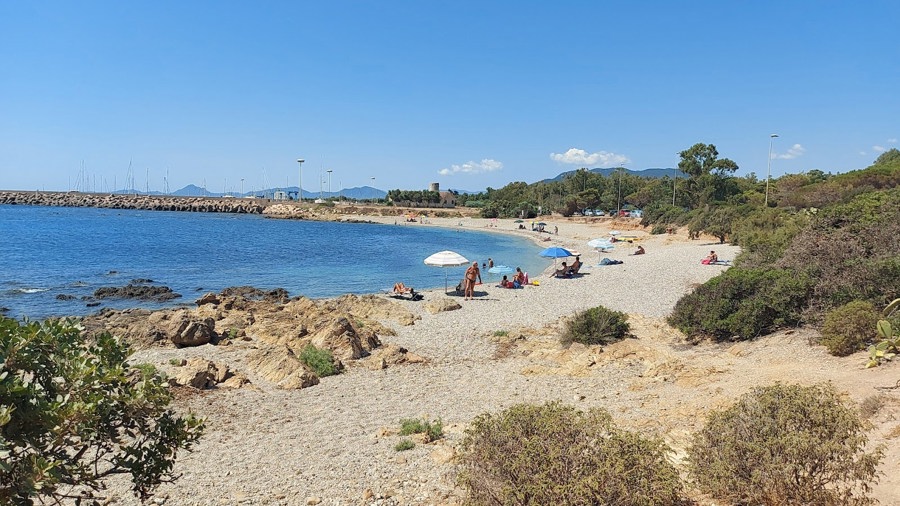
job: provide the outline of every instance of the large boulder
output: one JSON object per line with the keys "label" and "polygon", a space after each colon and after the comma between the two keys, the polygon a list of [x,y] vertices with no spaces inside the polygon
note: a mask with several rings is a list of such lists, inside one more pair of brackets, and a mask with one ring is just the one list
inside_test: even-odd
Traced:
{"label": "large boulder", "polygon": [[369,332],[358,332],[347,318],[340,316],[336,317],[329,317],[318,322],[316,327],[311,332],[310,343],[318,348],[331,350],[332,354],[340,360],[356,360],[368,356],[373,349],[381,345],[376,334]]}
{"label": "large boulder", "polygon": [[447,298],[441,298],[429,301],[425,305],[425,309],[431,314],[436,314],[445,311],[451,311],[461,309],[462,306],[455,300]]}
{"label": "large boulder", "polygon": [[286,346],[273,346],[257,350],[248,357],[248,364],[259,376],[283,389],[300,389],[319,384],[319,377],[314,373],[308,370],[291,349]]}
{"label": "large boulder", "polygon": [[[188,359],[184,364],[178,367],[172,377],[175,384],[183,386],[189,386],[198,389],[204,389],[213,387],[230,379],[234,375],[226,365],[218,364],[199,357],[193,357]],[[237,387],[241,384],[238,380]]]}
{"label": "large boulder", "polygon": [[178,347],[188,347],[204,345],[218,339],[215,329],[215,320],[211,318],[200,318],[186,310],[178,310],[178,311],[162,314],[159,323],[160,327],[166,334],[171,342]]}

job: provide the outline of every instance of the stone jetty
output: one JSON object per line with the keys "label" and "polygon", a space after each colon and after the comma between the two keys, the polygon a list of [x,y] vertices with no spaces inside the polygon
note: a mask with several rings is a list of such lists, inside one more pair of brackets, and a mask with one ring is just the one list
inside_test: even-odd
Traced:
{"label": "stone jetty", "polygon": [[275,202],[267,199],[193,197],[162,195],[142,195],[65,192],[0,191],[0,204],[15,205],[35,205],[65,207],[87,207],[165,211],[208,212],[254,214],[263,214],[266,207]]}

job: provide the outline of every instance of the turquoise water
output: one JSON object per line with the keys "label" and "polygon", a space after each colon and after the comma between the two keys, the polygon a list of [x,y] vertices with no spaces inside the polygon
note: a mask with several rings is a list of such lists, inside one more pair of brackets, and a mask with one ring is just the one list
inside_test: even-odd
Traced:
{"label": "turquoise water", "polygon": [[[461,277],[466,267],[438,268],[423,265],[424,258],[440,250],[453,250],[473,261],[485,262],[490,256],[495,263],[522,267],[525,271],[540,272],[550,263],[537,255],[542,248],[527,239],[462,228],[447,229],[411,224],[386,225],[362,223],[340,223],[269,219],[256,215],[169,212],[27,206],[0,206],[0,304],[8,317],[41,319],[52,316],[85,315],[103,308],[160,307],[191,303],[204,293],[244,284],[263,289],[285,288],[291,294],[323,299],[346,293],[376,293],[390,288],[397,280],[419,289],[444,287],[446,273],[451,289]],[[125,286],[133,279],[151,279],[154,285],[168,286],[183,297],[164,304],[125,300],[103,299],[99,306],[91,307],[81,298],[90,296],[98,287]],[[484,273],[486,283],[496,278]]]}

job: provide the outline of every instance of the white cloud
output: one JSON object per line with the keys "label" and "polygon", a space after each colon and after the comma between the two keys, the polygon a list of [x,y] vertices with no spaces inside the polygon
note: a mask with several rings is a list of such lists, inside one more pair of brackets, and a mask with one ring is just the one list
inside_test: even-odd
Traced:
{"label": "white cloud", "polygon": [[601,151],[594,153],[587,153],[584,149],[571,148],[563,154],[555,153],[551,153],[550,158],[555,161],[560,163],[584,166],[603,166],[607,167],[616,166],[620,166],[630,162],[626,156],[605,151]]}
{"label": "white cloud", "polygon": [[875,146],[872,146],[873,151],[877,152],[878,153],[882,153],[886,151],[886,148],[882,147],[884,146],[877,145],[873,145]]}
{"label": "white cloud", "polygon": [[797,158],[801,156],[806,152],[805,148],[799,144],[795,144],[785,153],[772,156],[777,159],[793,159]]}
{"label": "white cloud", "polygon": [[502,170],[503,166],[502,162],[491,159],[484,159],[479,162],[471,161],[458,165],[453,165],[449,168],[444,168],[438,171],[438,175],[447,176],[461,173],[466,174],[475,174]]}
{"label": "white cloud", "polygon": [[890,144],[896,144],[898,143],[898,139],[896,138],[891,138],[886,141]]}

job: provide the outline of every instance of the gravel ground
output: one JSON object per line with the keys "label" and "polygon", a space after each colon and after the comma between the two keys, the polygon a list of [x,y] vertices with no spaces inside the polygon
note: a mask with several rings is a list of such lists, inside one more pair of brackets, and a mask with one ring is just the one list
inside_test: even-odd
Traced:
{"label": "gravel ground", "polygon": [[[318,387],[283,392],[251,376],[252,387],[213,390],[179,399],[179,405],[207,418],[208,431],[193,453],[181,455],[175,468],[184,475],[175,483],[162,486],[154,501],[169,504],[398,505],[459,504],[461,495],[454,485],[452,458],[467,423],[480,413],[495,412],[516,403],[560,400],[584,409],[600,405],[628,426],[657,432],[676,443],[697,426],[698,415],[718,403],[712,394],[722,396],[723,386],[732,381],[726,399],[740,394],[756,380],[751,364],[779,364],[785,349],[751,348],[685,347],[661,319],[690,288],[722,272],[727,267],[699,265],[699,260],[714,248],[722,259],[734,259],[737,248],[673,236],[649,236],[636,231],[648,253],[641,256],[627,256],[635,248],[627,244],[604,256],[625,261],[620,265],[597,267],[598,256],[584,242],[607,231],[603,225],[561,223],[552,243],[584,251],[582,277],[559,280],[539,273],[540,285],[517,290],[502,289],[485,282],[476,301],[457,299],[463,308],[431,315],[424,310],[424,302],[399,302],[422,317],[413,326],[395,327],[399,335],[383,338],[429,359],[427,364],[397,366],[377,371],[355,366],[339,376],[324,378]],[[605,349],[562,350],[556,342],[559,319],[599,304],[632,315],[638,339]],[[404,418],[442,419],[446,438],[402,452],[395,451],[399,421]],[[139,360],[166,362],[170,357],[195,355],[239,365],[247,345],[147,351]],[[517,342],[514,352],[503,354],[492,336],[497,331],[514,332],[523,328],[528,338]],[[124,481],[115,481],[109,490],[113,504],[137,504]],[[822,354],[823,365],[813,370],[815,379],[843,363]],[[803,339],[786,340],[799,350],[810,349]],[[434,291],[425,293],[425,302],[446,296]],[[754,359],[736,360],[741,354]]]}

